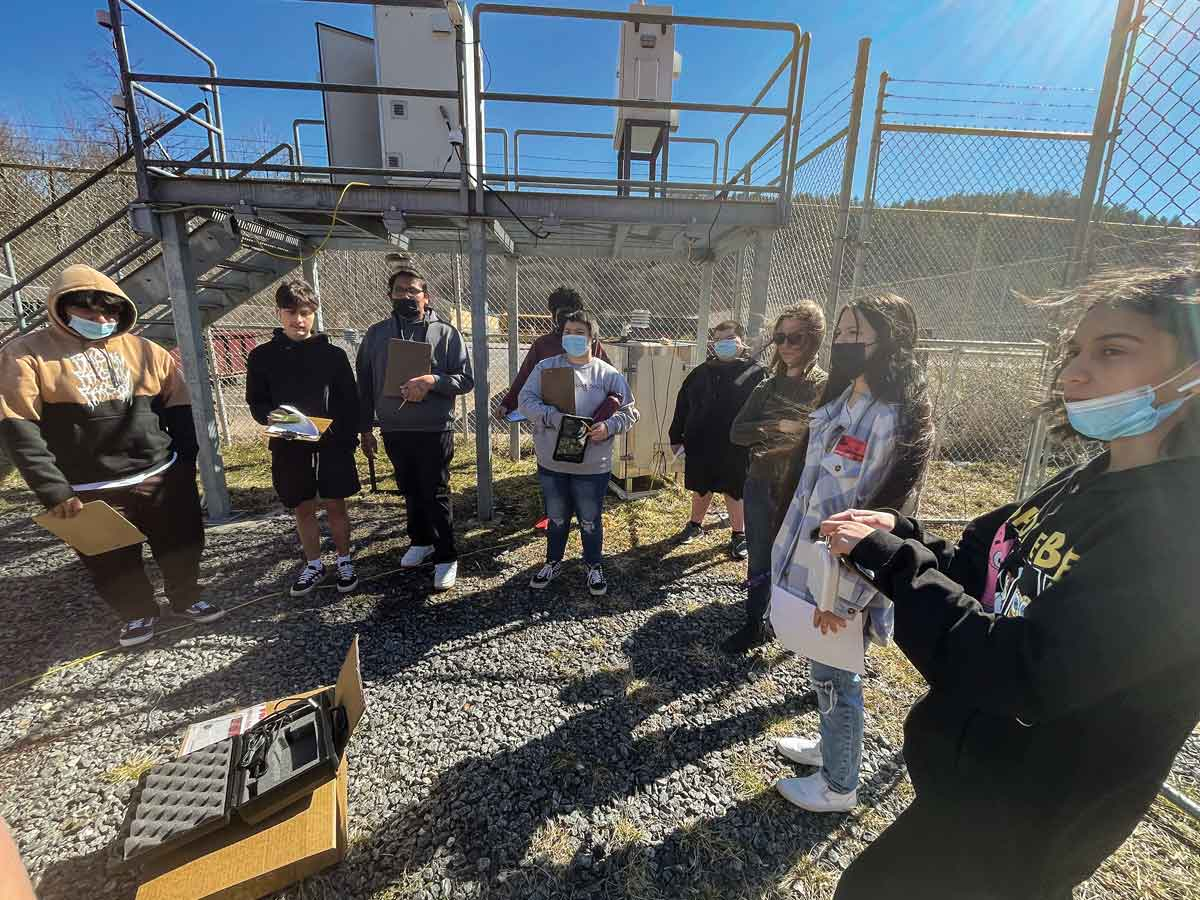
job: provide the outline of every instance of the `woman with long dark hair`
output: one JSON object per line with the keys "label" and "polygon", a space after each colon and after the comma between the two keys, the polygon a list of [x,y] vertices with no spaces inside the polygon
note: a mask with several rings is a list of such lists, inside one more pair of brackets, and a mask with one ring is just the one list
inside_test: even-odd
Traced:
{"label": "woman with long dark hair", "polygon": [[[772,591],[778,602],[799,603],[824,635],[858,623],[864,642],[888,643],[892,629],[891,603],[868,582],[848,572],[842,577],[832,611],[817,607],[813,546],[820,523],[853,501],[885,498],[898,509],[909,505],[928,461],[933,436],[932,413],[924,379],[916,360],[917,319],[909,302],[890,294],[860,300],[843,309],[834,332],[824,402],[810,417],[803,471],[772,550]],[[776,787],[790,803],[814,812],[841,812],[855,807],[863,742],[864,714],[860,674],[811,659],[810,674],[818,696],[819,738],[786,737],[777,741],[778,750],[794,762],[819,768],[812,776],[782,779]]]}
{"label": "woman with long dark hair", "polygon": [[926,535],[920,525],[893,511],[848,510],[821,524],[834,553],[847,555],[894,602],[897,643],[931,686],[905,722],[904,754],[915,791],[914,803],[845,871],[836,900],[879,900],[909,897],[1004,900],[1064,900],[1127,838],[1152,802],[1177,753],[1200,719],[1200,545],[1193,525],[1200,495],[1200,311],[1200,281],[1194,271],[1167,272],[1119,272],[1098,278],[1066,299],[1084,310],[1060,362],[1057,405],[1067,433],[1104,443],[1105,451],[1092,462],[1065,470],[1021,503],[1003,507],[972,522],[956,545]]}

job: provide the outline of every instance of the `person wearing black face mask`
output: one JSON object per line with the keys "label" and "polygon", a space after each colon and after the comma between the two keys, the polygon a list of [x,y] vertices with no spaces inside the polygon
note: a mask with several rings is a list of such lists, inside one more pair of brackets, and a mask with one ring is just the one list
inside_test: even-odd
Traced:
{"label": "person wearing black face mask", "polygon": [[[448,590],[456,583],[457,556],[451,522],[449,490],[449,468],[453,455],[454,399],[475,387],[471,365],[461,333],[429,308],[426,280],[412,268],[401,266],[390,276],[388,287],[394,314],[369,328],[359,349],[356,364],[363,431],[361,437],[364,454],[374,457],[378,446],[371,424],[377,421],[383,434],[384,448],[395,470],[398,486],[406,501],[408,532],[411,543],[400,564],[407,569],[433,562],[435,590]],[[430,373],[412,378],[404,384],[398,397],[384,395],[390,342],[397,339],[431,344]]]}

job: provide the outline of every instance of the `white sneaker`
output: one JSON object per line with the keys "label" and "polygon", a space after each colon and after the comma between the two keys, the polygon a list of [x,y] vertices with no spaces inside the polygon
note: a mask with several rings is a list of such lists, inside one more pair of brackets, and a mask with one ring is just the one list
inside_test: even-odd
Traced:
{"label": "white sneaker", "polygon": [[781,779],[775,786],[778,791],[787,801],[800,808],[814,812],[835,813],[851,811],[857,804],[857,791],[852,791],[847,794],[841,794],[833,791],[828,785],[820,771],[806,777]]}
{"label": "white sneaker", "polygon": [[457,561],[445,563],[439,563],[435,565],[434,579],[433,586],[436,591],[445,591],[453,588],[456,582],[457,570]]}
{"label": "white sneaker", "polygon": [[414,568],[419,566],[426,562],[433,553],[435,548],[431,545],[425,546],[412,545],[407,550],[401,560],[401,566],[404,568]]}
{"label": "white sneaker", "polygon": [[821,745],[820,738],[816,739],[797,737],[783,737],[776,740],[776,749],[787,758],[799,764],[818,767],[822,765]]}

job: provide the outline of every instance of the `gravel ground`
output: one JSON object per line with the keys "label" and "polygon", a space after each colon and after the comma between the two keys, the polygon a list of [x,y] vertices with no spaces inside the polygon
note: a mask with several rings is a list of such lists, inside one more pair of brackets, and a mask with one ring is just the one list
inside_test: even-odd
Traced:
{"label": "gravel ground", "polygon": [[[769,788],[777,777],[804,772],[774,754],[771,735],[816,727],[804,663],[773,647],[731,662],[714,647],[738,622],[745,566],[727,561],[724,529],[684,548],[665,539],[680,520],[663,516],[684,502],[679,495],[611,507],[607,517],[610,596],[590,598],[579,563],[568,563],[556,588],[536,597],[526,588],[543,546],[528,530],[537,489],[527,474],[516,470],[500,481],[501,520],[484,528],[464,521],[459,587],[446,595],[430,596],[428,575],[394,571],[406,540],[392,498],[369,497],[355,503],[361,589],[345,598],[328,588],[298,602],[278,594],[298,560],[290,519],[275,514],[211,530],[202,574],[210,599],[238,609],[211,628],[182,628],[135,652],[110,652],[65,668],[61,665],[113,645],[114,619],[92,595],[81,565],[29,522],[13,490],[0,520],[1,611],[9,624],[0,637],[0,812],[10,821],[42,899],[132,897],[132,882],[105,870],[105,858],[139,767],[173,753],[185,724],[260,698],[281,697],[333,680],[349,642],[359,634],[369,710],[350,747],[351,850],[346,862],[284,894],[295,898],[826,897],[843,866],[907,803],[910,793],[898,747],[900,718],[920,686],[897,654],[874,654],[866,687],[869,713],[861,807],[851,816],[814,816],[790,809]],[[1200,741],[1193,738],[1179,761],[1179,783],[1195,791]],[[1110,874],[1131,892],[1097,886],[1087,896],[1142,896],[1121,865]],[[1183,866],[1200,866],[1193,852]]]}

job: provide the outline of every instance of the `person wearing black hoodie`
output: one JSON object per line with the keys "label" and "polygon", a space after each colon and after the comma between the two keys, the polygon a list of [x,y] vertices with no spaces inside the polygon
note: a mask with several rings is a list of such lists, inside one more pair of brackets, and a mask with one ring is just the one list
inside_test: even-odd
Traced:
{"label": "person wearing black hoodie", "polygon": [[312,286],[300,279],[281,283],[275,295],[280,324],[270,341],[253,349],[247,358],[246,399],[253,417],[262,425],[285,423],[294,415],[281,408],[287,405],[302,415],[332,420],[317,442],[271,437],[272,483],[283,505],[293,511],[306,563],[290,590],[292,597],[306,596],[326,579],[328,573],[321,557],[317,506],[324,505],[336,552],[336,584],[339,592],[348,593],[358,586],[350,551],[350,523],[345,500],[361,489],[355,459],[359,428],[359,403],[353,372],[345,352],[313,329],[319,299]]}
{"label": "person wearing black hoodie", "polygon": [[1086,309],[1068,344],[1058,376],[1065,430],[1106,444],[1105,452],[1089,463],[1062,472],[1027,499],[975,519],[955,546],[927,535],[918,523],[893,512],[846,511],[821,524],[833,551],[874,574],[875,584],[895,602],[895,640],[931,686],[905,722],[904,754],[915,791],[915,801],[846,869],[835,900],[924,897],[963,900],[1066,898],[1122,844],[1151,805],[1179,750],[1200,719],[1200,555],[1192,522],[1200,496],[1200,286],[1195,271],[1106,273],[1059,303],[1078,299]]}

